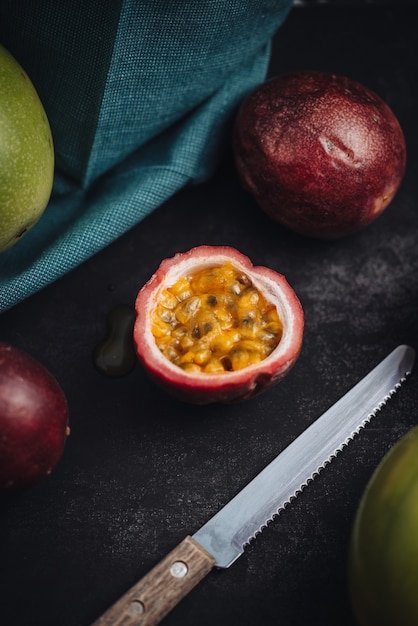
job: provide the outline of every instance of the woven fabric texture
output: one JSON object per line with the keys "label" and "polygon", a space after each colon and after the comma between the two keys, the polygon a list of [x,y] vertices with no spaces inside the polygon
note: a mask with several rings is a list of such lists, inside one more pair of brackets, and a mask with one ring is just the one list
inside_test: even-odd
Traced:
{"label": "woven fabric texture", "polygon": [[214,171],[229,140],[230,125],[239,103],[247,92],[266,78],[271,38],[288,14],[293,0],[173,0],[169,1],[155,0],[63,0],[58,3],[53,0],[2,0],[0,7],[0,41],[15,57],[29,74],[42,100],[52,129],[56,159],[53,193],[45,213],[37,224],[20,242],[0,256],[0,311],[8,309],[78,265],[128,230],[185,185],[206,180]]}

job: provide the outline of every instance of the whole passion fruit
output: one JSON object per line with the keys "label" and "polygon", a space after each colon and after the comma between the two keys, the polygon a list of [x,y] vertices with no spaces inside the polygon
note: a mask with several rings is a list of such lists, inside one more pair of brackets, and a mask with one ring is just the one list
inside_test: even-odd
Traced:
{"label": "whole passion fruit", "polygon": [[139,359],[156,382],[180,400],[201,404],[216,402],[232,402],[252,397],[284,377],[294,364],[301,350],[304,325],[303,311],[299,300],[283,275],[265,267],[253,266],[249,258],[233,248],[224,246],[200,246],[163,261],[156,272],[140,291],[136,300],[136,318],[134,328],[134,339]]}
{"label": "whole passion fruit", "polygon": [[68,432],[68,410],[66,398],[62,389],[54,377],[36,360],[25,352],[11,345],[0,342],[0,490],[2,494],[31,486],[51,473],[61,457]]}
{"label": "whole passion fruit", "polygon": [[6,49],[0,45],[0,253],[14,245],[35,225],[42,215],[48,203],[52,189],[54,169],[54,150],[50,126],[43,106],[33,85],[25,71]]}
{"label": "whole passion fruit", "polygon": [[253,90],[242,103],[235,122],[233,143],[237,169],[244,186],[268,215],[286,227],[302,235],[315,238],[332,239],[351,234],[372,222],[391,202],[402,181],[406,165],[406,149],[404,136],[398,120],[387,104],[370,89],[344,76],[314,71],[300,71],[271,78]]}
{"label": "whole passion fruit", "polygon": [[359,626],[415,626],[418,622],[418,433],[417,426],[400,439],[389,451],[377,467],[370,480],[361,499],[353,527],[349,553],[349,570],[348,575],[350,595],[353,609]]}

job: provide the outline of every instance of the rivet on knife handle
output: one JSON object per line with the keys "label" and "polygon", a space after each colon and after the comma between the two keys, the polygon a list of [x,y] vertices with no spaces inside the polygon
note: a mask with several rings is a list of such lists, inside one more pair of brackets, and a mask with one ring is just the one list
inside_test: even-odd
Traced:
{"label": "rivet on knife handle", "polygon": [[245,545],[259,533],[272,518],[342,449],[388,401],[412,371],[416,353],[410,346],[401,345],[394,350],[290,444],[229,502],[192,536],[187,537],[176,548],[96,621],[92,626],[152,626],[159,623],[164,617],[213,567],[227,568],[242,554]]}
{"label": "rivet on knife handle", "polygon": [[183,598],[209,573],[214,566],[216,560],[194,540],[189,535],[146,575],[127,592],[96,621],[92,626],[153,626],[159,623],[164,617]]}

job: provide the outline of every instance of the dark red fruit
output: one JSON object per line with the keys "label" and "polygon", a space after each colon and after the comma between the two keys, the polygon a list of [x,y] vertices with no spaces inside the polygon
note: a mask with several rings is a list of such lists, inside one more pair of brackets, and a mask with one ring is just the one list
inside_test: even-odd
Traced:
{"label": "dark red fruit", "polygon": [[251,192],[259,205],[266,213],[283,225],[305,236],[328,239],[340,237],[355,232],[372,222],[389,204],[400,186],[406,168],[406,149],[404,135],[397,119],[386,103],[368,88],[344,76],[312,71],[301,71],[272,78],[253,90],[242,104],[237,117],[234,132],[234,147],[237,169],[245,188]]}
{"label": "dark red fruit", "polygon": [[16,347],[0,342],[0,490],[11,491],[31,486],[51,473],[61,457],[68,432],[68,408],[66,398],[56,379],[36,360]]}
{"label": "dark red fruit", "polygon": [[266,267],[254,266],[247,257],[231,247],[200,246],[163,261],[157,271],[143,287],[137,296],[134,336],[138,357],[152,378],[161,386],[180,400],[201,404],[216,402],[233,402],[252,397],[282,379],[294,365],[301,351],[304,323],[303,309],[295,293],[284,276]]}

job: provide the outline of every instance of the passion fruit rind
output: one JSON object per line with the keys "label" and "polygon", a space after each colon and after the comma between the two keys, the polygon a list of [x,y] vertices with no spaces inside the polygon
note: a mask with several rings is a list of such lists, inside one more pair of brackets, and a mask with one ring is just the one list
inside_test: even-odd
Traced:
{"label": "passion fruit rind", "polygon": [[[254,266],[249,258],[232,247],[224,246],[207,246],[203,245],[181,253],[177,253],[174,257],[163,260],[155,273],[143,287],[138,294],[135,305],[136,317],[134,328],[134,340],[139,360],[155,382],[161,387],[179,400],[199,404],[218,402],[230,403],[253,397],[282,379],[294,365],[301,351],[304,326],[304,315],[300,301],[284,276],[273,270],[262,266]],[[279,317],[283,325],[282,336],[276,348],[263,360],[239,370],[212,374],[185,371],[170,361],[158,348],[151,329],[153,314],[160,295],[164,289],[173,285],[181,278],[195,273],[205,268],[224,265],[231,262],[237,270],[247,275],[255,288],[261,293],[264,298],[276,306]]]}
{"label": "passion fruit rind", "polygon": [[235,121],[233,135],[233,146],[237,170],[244,188],[253,196],[262,210],[279,223],[303,236],[321,239],[334,239],[355,233],[375,220],[392,201],[400,186],[405,173],[407,156],[405,138],[398,119],[388,105],[375,93],[365,86],[345,76],[317,71],[297,71],[273,77],[256,87],[242,102]]}

